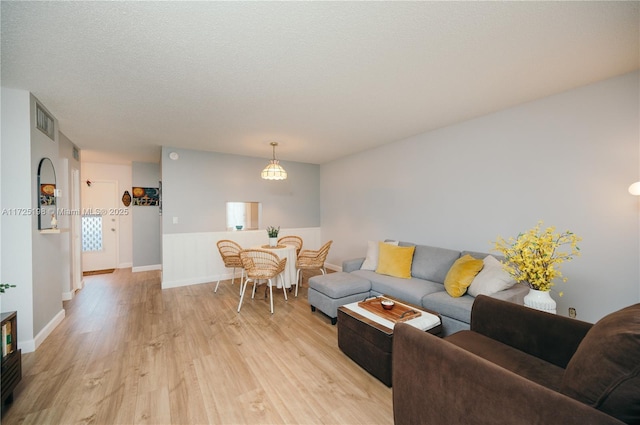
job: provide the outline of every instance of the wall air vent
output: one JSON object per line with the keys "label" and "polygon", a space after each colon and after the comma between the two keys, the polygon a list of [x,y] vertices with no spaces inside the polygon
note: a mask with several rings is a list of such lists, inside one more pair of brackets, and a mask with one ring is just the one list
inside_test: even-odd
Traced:
{"label": "wall air vent", "polygon": [[51,139],[55,141],[54,132],[54,120],[43,108],[43,107],[36,103],[36,127]]}

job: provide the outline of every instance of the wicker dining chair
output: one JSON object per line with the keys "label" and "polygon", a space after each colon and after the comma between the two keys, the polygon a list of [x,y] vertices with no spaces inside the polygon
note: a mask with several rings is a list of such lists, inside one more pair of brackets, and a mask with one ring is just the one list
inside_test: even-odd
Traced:
{"label": "wicker dining chair", "polygon": [[[239,267],[242,271],[241,278],[241,283],[244,276],[244,270],[240,256],[240,252],[242,251],[242,247],[236,242],[229,240],[218,240],[217,245],[218,249],[224,263],[224,266],[228,268],[233,268],[232,285],[234,284],[235,278],[235,269]],[[219,278],[214,291],[216,293],[221,279]]]}
{"label": "wicker dining chair", "polygon": [[272,287],[277,284],[276,280],[278,276],[280,277],[285,300],[288,300],[283,278],[282,274],[285,269],[287,258],[280,259],[275,253],[266,250],[258,249],[248,249],[240,252],[240,257],[247,276],[242,284],[241,291],[241,295],[237,311],[240,312],[246,288],[250,280],[253,282],[252,299],[254,298],[256,289],[260,281],[266,281],[269,289],[270,307],[271,314],[274,313]]}
{"label": "wicker dining chair", "polygon": [[323,275],[327,273],[324,264],[333,240],[331,240],[326,243],[318,250],[302,250],[298,256],[296,263],[296,277],[295,285],[296,287],[295,294],[296,298],[298,294],[298,288],[302,283],[302,270],[314,270],[319,269]]}
{"label": "wicker dining chair", "polygon": [[302,238],[298,236],[291,235],[289,236],[284,236],[278,239],[278,244],[281,245],[292,245],[296,247],[296,256],[298,256],[302,248],[303,244],[303,240]]}

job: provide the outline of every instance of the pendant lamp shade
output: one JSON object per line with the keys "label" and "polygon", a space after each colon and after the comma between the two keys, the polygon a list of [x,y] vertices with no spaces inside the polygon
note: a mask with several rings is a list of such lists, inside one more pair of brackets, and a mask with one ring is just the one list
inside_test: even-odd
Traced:
{"label": "pendant lamp shade", "polygon": [[263,170],[261,174],[261,179],[272,180],[283,180],[287,178],[287,173],[284,169],[279,163],[275,156],[275,147],[279,144],[276,142],[272,142],[270,143],[273,148],[273,159],[269,163]]}

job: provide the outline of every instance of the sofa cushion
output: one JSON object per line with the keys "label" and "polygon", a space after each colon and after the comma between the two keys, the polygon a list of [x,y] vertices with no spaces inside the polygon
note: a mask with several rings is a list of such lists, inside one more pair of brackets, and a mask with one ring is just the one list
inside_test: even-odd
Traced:
{"label": "sofa cushion", "polygon": [[334,273],[320,274],[309,278],[309,287],[324,295],[332,299],[340,299],[355,294],[369,292],[371,288],[371,284],[369,280],[351,273],[339,272]]}
{"label": "sofa cushion", "polygon": [[445,289],[449,295],[456,298],[464,295],[475,276],[478,274],[483,267],[483,260],[475,259],[470,255],[466,255],[456,260],[446,275],[444,283]]}
{"label": "sofa cushion", "polygon": [[444,292],[444,286],[440,283],[432,282],[421,279],[412,278],[410,279],[399,279],[394,277],[378,274],[372,271],[358,270],[350,273],[371,281],[371,295],[389,295],[419,306],[424,295],[436,292]]}
{"label": "sofa cushion", "polygon": [[628,423],[640,423],[640,304],[636,304],[606,316],[595,324],[586,335],[568,364],[562,381],[561,392]]}
{"label": "sofa cushion", "polygon": [[421,305],[425,308],[436,311],[442,315],[468,324],[471,320],[471,311],[475,298],[467,294],[457,298],[451,297],[444,289],[443,291],[426,294],[421,301]]}
{"label": "sofa cushion", "polygon": [[497,254],[492,254],[484,252],[474,251],[464,250],[462,250],[460,256],[468,255],[466,254],[470,255],[475,258],[482,259],[483,259],[488,256],[491,255],[495,258],[500,261],[502,261],[505,259],[504,256]]}
{"label": "sofa cushion", "polygon": [[[365,270],[370,270],[374,271],[377,267],[379,258],[379,241],[368,241],[368,248],[367,253],[365,259],[360,268],[360,269]],[[396,246],[398,245],[398,241],[385,241],[385,243]]]}
{"label": "sofa cushion", "polygon": [[445,338],[449,342],[454,344],[489,361],[515,373],[527,379],[535,382],[553,390],[558,391],[560,387],[564,369],[560,367],[486,336],[473,331],[465,330],[456,333]]}
{"label": "sofa cushion", "polygon": [[406,247],[394,246],[384,242],[379,242],[379,254],[378,265],[376,269],[376,273],[407,279],[411,278],[411,266],[415,247]]}
{"label": "sofa cushion", "polygon": [[468,288],[468,293],[476,298],[479,295],[492,295],[498,292],[512,287],[517,281],[503,269],[503,264],[491,255],[487,255],[483,260],[484,267],[482,269],[475,277]]}
{"label": "sofa cushion", "polygon": [[435,247],[420,245],[416,245],[413,260],[411,273],[413,277],[427,280],[435,282],[444,283],[446,275],[455,261],[460,257],[460,252],[458,251]]}

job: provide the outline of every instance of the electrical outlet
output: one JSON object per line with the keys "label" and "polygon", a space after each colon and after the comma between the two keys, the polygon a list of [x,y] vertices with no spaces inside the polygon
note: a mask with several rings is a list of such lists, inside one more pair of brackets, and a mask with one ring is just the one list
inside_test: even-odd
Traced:
{"label": "electrical outlet", "polygon": [[572,307],[571,306],[568,310],[569,317],[572,318],[576,318],[577,314],[576,309]]}

